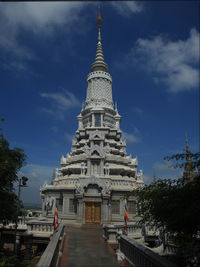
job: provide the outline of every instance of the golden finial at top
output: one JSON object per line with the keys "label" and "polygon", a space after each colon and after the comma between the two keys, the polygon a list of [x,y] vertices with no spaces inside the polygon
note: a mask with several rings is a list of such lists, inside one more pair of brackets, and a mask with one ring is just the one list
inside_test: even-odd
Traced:
{"label": "golden finial at top", "polygon": [[100,7],[98,10],[97,23],[98,27],[100,28],[102,23],[102,19],[100,11]]}

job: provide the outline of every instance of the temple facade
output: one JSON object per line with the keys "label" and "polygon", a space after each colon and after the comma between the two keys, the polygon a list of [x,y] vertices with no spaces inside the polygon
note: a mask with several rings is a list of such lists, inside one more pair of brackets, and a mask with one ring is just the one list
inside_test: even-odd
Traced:
{"label": "temple facade", "polygon": [[[104,60],[101,37],[101,27],[102,19],[99,11],[97,19],[98,29],[98,40],[95,60],[91,67],[91,71],[87,77],[87,93],[85,102],[80,113],[77,117],[78,121],[78,128],[76,132],[76,136],[72,141],[72,147],[71,152],[66,155],[61,157],[60,168],[55,169],[51,185],[45,183],[40,191],[43,204],[43,216],[48,217],[53,217],[57,205],[58,211],[58,217],[68,222],[75,223],[98,223],[102,224],[107,223],[119,223],[123,221],[124,213],[124,204],[127,193],[136,188],[144,185],[142,177],[142,170],[137,172],[138,160],[126,154],[126,143],[122,138],[122,132],[120,129],[120,123],[121,117],[119,114],[116,106],[114,107],[112,95],[112,78],[108,71],[108,67]],[[135,220],[136,205],[134,197],[129,197],[127,200],[130,219]]]}

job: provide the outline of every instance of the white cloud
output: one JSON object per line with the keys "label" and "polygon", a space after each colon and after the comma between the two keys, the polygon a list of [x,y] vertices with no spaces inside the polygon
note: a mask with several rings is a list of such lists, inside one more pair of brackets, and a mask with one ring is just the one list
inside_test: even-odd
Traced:
{"label": "white cloud", "polygon": [[80,102],[79,101],[73,94],[74,93],[68,92],[70,91],[65,90],[64,94],[60,93],[41,93],[40,96],[42,97],[51,99],[57,103],[62,110],[70,108],[74,106],[80,106]]}
{"label": "white cloud", "polygon": [[58,133],[59,131],[58,127],[54,126],[50,128],[51,131],[55,133]]}
{"label": "white cloud", "polygon": [[[76,2],[66,2],[68,3],[60,2],[47,2],[43,3],[33,2],[14,3],[12,2],[8,3],[2,2],[4,3],[0,3],[0,49],[5,53],[11,57],[10,61],[15,63],[17,59],[17,61],[23,62],[23,60],[32,60],[37,58],[33,51],[29,48],[22,42],[20,34],[24,31],[29,34],[37,35],[37,39],[46,36],[51,36],[56,30],[58,26],[62,25],[63,29],[66,31],[72,30],[72,24],[83,19],[79,15],[79,13],[86,3]],[[25,64],[20,63],[18,71],[19,70],[20,72],[22,67],[24,71]],[[9,60],[3,60],[6,62]]]}
{"label": "white cloud", "polygon": [[173,168],[172,165],[173,165],[172,162],[156,162],[153,167],[154,170],[157,178],[170,179],[180,178],[182,175],[182,170]]}
{"label": "white cloud", "polygon": [[83,4],[75,2],[75,3],[52,2],[50,3],[37,3],[31,2],[25,3],[0,3],[4,14],[11,24],[18,24],[35,31],[44,27],[48,27],[48,25],[53,24],[62,24],[67,21],[71,21],[73,19],[77,19],[77,15],[75,9],[80,8]]}
{"label": "white cloud", "polygon": [[152,182],[152,178],[150,176],[142,174],[144,175],[142,176],[143,178],[144,183],[146,184],[150,184]]}
{"label": "white cloud", "polygon": [[69,134],[67,133],[66,132],[65,137],[67,140],[67,141],[72,142],[72,140],[73,140],[75,136],[73,134]]}
{"label": "white cloud", "polygon": [[143,114],[143,110],[141,108],[137,107],[133,107],[132,111],[137,114],[141,116]]}
{"label": "white cloud", "polygon": [[52,177],[53,167],[46,166],[34,164],[29,164],[24,167],[21,170],[18,174],[19,177],[25,176],[28,178],[27,187],[23,188],[21,192],[21,199],[22,199],[24,203],[39,203],[41,202],[40,193],[40,188],[44,183],[46,180],[49,184],[50,182]]}
{"label": "white cloud", "polygon": [[31,2],[25,2],[21,3],[0,3],[1,10],[1,14],[6,21],[7,25],[14,31],[18,31],[22,27],[36,34],[40,34],[41,32],[44,34],[48,34],[52,32],[54,26],[59,25],[68,24],[64,26],[69,28],[69,24],[74,21],[79,19],[79,12],[84,5],[83,3],[77,2],[70,3],[58,2],[39,3]]}
{"label": "white cloud", "polygon": [[171,165],[171,164],[167,162],[161,163],[162,162],[158,162],[154,164],[154,169],[157,170],[169,170],[169,169]]}
{"label": "white cloud", "polygon": [[111,4],[113,7],[114,8],[118,11],[119,14],[123,16],[128,17],[133,13],[138,13],[142,11],[143,9],[143,4],[141,2],[131,1],[112,1]]}
{"label": "white cloud", "polygon": [[134,132],[133,133],[129,133],[122,131],[122,135],[124,139],[125,139],[127,143],[136,143],[141,142],[141,138],[139,136],[138,138],[139,132],[140,131],[136,128],[134,128]]}
{"label": "white cloud", "polygon": [[173,92],[178,92],[183,91],[190,90],[194,88],[198,88],[199,82],[199,73],[198,69],[199,57],[199,32],[195,29],[191,29],[188,39],[184,40],[172,41],[161,36],[157,36],[151,39],[138,39],[136,43],[135,47],[132,48],[130,53],[127,58],[131,59],[132,63],[139,63],[154,75],[154,81],[156,84],[160,83],[164,83],[167,87],[168,91]]}
{"label": "white cloud", "polygon": [[53,167],[46,166],[42,165],[32,164],[28,164],[24,167],[23,167],[19,173],[19,176],[27,176],[29,179],[28,183],[31,187],[31,185],[35,185],[42,186],[45,180],[49,180],[51,178],[52,174]]}
{"label": "white cloud", "polygon": [[80,107],[81,105],[80,101],[76,98],[74,94],[66,90],[63,90],[63,93],[41,93],[40,96],[44,98],[49,99],[52,103],[52,108],[48,108],[48,109],[44,107],[43,110],[44,111],[60,119],[64,119],[65,115],[64,112],[72,108]]}

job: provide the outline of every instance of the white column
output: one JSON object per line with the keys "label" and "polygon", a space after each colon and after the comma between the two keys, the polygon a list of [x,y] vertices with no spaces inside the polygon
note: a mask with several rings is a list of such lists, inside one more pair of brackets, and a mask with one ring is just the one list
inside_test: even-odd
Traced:
{"label": "white column", "polygon": [[92,115],[92,127],[94,127],[95,126],[94,113]]}
{"label": "white column", "polygon": [[69,201],[67,197],[63,197],[63,202],[62,215],[67,215],[68,211]]}
{"label": "white column", "polygon": [[103,159],[101,159],[100,164],[100,175],[104,175],[104,163]]}
{"label": "white column", "polygon": [[83,199],[78,199],[78,220],[81,222],[83,222],[83,218],[84,218],[83,214],[84,210],[84,206]]}
{"label": "white column", "polygon": [[87,175],[91,175],[91,162],[89,158],[87,161]]}
{"label": "white column", "polygon": [[102,216],[102,221],[106,223],[107,222],[109,221],[109,211],[108,200],[107,199],[103,199],[102,206],[102,212],[103,218]]}
{"label": "white column", "polygon": [[101,127],[103,127],[103,114],[101,112]]}
{"label": "white column", "polygon": [[43,216],[46,215],[45,204],[45,199],[43,197],[42,202],[42,212]]}

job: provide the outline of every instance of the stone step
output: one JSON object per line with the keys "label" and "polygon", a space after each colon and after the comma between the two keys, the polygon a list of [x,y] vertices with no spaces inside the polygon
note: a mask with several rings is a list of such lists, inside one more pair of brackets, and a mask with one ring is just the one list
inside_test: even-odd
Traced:
{"label": "stone step", "polygon": [[83,224],[82,227],[82,228],[89,229],[102,229],[102,226],[98,223],[85,223],[87,224]]}

